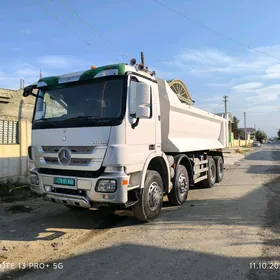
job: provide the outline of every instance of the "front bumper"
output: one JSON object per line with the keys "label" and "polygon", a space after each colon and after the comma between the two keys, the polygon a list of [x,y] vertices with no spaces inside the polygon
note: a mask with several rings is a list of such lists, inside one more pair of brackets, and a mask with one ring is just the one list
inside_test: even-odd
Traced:
{"label": "front bumper", "polygon": [[[123,183],[129,181],[129,176],[122,171],[114,172],[105,172],[97,178],[91,178],[63,176],[57,176],[65,178],[76,178],[76,186],[66,186],[58,185],[54,184],[54,179],[55,175],[43,174],[39,173],[37,168],[35,168],[30,171],[31,174],[34,173],[38,175],[38,185],[33,184],[30,181],[30,186],[31,190],[41,195],[46,200],[65,204],[75,206],[86,208],[90,208],[94,203],[125,204],[127,201],[127,188],[129,186]],[[117,187],[115,192],[111,193],[105,193],[97,192],[95,189],[97,182],[102,179],[106,180],[115,180],[117,183]]]}

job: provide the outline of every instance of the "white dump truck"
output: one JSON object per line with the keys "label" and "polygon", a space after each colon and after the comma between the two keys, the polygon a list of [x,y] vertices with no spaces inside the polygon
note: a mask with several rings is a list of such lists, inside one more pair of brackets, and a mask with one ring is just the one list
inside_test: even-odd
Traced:
{"label": "white dump truck", "polygon": [[133,58],[129,64],[118,64],[99,67],[91,66],[88,70],[60,76],[44,77],[35,84],[25,87],[23,96],[33,95],[36,99],[32,123],[32,144],[28,149],[29,160],[36,166],[30,172],[30,184],[31,190],[41,195],[46,200],[63,204],[70,209],[91,208],[132,209],[137,219],[145,222],[150,221],[157,217],[161,210],[164,196],[167,195],[170,205],[182,205],[187,199],[189,188],[199,182],[203,187],[210,188],[223,179],[224,165],[222,149],[226,147],[228,142],[228,125],[226,119],[202,110],[181,101],[167,81],[156,77],[154,72],[150,72],[142,60],[139,64]]}

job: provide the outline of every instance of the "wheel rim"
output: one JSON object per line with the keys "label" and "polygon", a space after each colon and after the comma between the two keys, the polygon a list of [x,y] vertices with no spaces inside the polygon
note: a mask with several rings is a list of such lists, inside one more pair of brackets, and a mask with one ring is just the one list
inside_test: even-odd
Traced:
{"label": "wheel rim", "polygon": [[154,182],[150,185],[149,190],[149,208],[153,211],[158,208],[161,202],[162,192],[160,186],[155,182]]}
{"label": "wheel rim", "polygon": [[188,183],[185,175],[184,174],[180,174],[179,178],[178,183],[179,194],[182,196],[186,195],[185,194],[188,190]]}

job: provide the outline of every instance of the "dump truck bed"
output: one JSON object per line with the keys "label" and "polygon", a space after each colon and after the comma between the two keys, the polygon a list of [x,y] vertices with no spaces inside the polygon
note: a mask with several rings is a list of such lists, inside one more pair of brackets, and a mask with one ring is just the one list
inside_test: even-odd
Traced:
{"label": "dump truck bed", "polygon": [[203,110],[197,108],[193,106],[182,103],[177,96],[171,89],[166,81],[161,79],[157,79],[158,83],[160,100],[161,120],[162,150],[166,153],[188,152],[215,149],[222,149],[228,146],[228,122],[226,119]]}

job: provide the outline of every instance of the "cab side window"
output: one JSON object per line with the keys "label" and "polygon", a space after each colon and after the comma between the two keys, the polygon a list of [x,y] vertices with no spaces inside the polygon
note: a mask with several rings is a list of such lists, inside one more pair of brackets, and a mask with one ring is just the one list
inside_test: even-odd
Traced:
{"label": "cab side window", "polygon": [[130,87],[129,104],[129,113],[132,118],[135,118],[136,116],[136,87],[138,82],[139,82],[135,77],[131,77],[130,83]]}

